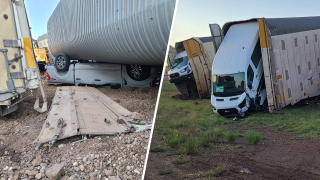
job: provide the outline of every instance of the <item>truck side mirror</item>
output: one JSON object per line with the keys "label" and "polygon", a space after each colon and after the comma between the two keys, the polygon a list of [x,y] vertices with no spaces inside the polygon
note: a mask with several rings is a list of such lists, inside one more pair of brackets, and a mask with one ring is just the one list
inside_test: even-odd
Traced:
{"label": "truck side mirror", "polygon": [[248,85],[248,86],[251,91],[252,87],[252,82],[249,82]]}

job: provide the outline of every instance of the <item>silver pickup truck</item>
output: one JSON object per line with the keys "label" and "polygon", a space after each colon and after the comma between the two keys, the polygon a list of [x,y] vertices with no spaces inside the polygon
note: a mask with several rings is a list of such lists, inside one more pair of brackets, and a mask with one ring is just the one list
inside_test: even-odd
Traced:
{"label": "silver pickup truck", "polygon": [[46,66],[47,72],[46,70],[47,81],[50,83],[56,83],[75,84],[76,86],[88,84],[89,85],[109,85],[113,88],[128,87],[151,87],[158,86],[160,83],[162,67],[146,67],[150,69],[146,75],[139,74],[139,65],[128,65],[118,64],[102,63],[90,62],[82,63],[78,62],[74,62],[70,64],[68,71],[58,71],[53,64]]}

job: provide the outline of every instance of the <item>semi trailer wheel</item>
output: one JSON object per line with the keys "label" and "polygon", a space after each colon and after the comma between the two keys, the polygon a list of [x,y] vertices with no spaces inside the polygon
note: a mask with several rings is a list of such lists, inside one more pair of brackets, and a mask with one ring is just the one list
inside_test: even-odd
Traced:
{"label": "semi trailer wheel", "polygon": [[55,61],[55,66],[58,71],[68,71],[70,64],[70,60],[68,56],[63,53],[61,53],[57,55]]}
{"label": "semi trailer wheel", "polygon": [[127,67],[127,72],[128,76],[134,80],[138,81],[142,81],[148,78],[150,75],[151,68],[149,66],[145,66],[141,65],[132,64],[130,65],[125,66]]}

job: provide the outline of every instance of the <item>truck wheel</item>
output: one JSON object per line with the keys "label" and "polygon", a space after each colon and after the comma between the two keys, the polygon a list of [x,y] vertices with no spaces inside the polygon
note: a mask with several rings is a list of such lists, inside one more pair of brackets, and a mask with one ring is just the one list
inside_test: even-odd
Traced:
{"label": "truck wheel", "polygon": [[68,56],[63,53],[61,53],[57,55],[55,61],[55,66],[58,71],[68,71],[70,64],[70,60]]}
{"label": "truck wheel", "polygon": [[148,78],[150,75],[151,68],[149,66],[145,66],[141,65],[132,64],[130,65],[125,66],[127,67],[127,72],[128,76],[134,80],[138,81],[142,81]]}

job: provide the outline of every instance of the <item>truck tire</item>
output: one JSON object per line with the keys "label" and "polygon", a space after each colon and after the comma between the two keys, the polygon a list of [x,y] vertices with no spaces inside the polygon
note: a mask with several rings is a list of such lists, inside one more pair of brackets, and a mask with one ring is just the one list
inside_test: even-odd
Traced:
{"label": "truck tire", "polygon": [[58,71],[68,71],[70,64],[70,60],[68,56],[63,53],[61,53],[57,55],[55,61],[55,66]]}
{"label": "truck tire", "polygon": [[148,66],[139,65],[133,64],[131,64],[126,66],[127,70],[127,72],[128,76],[134,80],[138,81],[142,81],[148,78],[150,75],[151,68]]}

